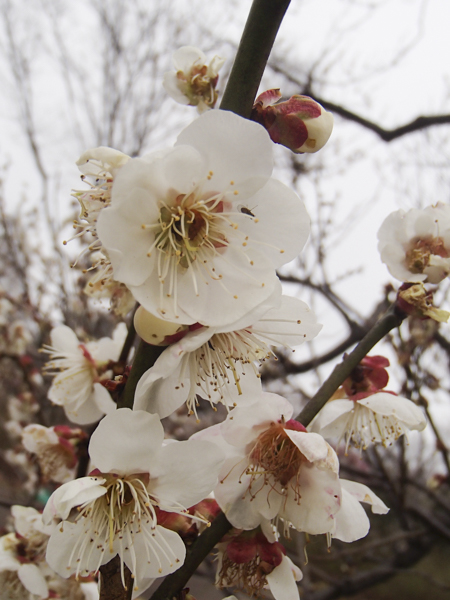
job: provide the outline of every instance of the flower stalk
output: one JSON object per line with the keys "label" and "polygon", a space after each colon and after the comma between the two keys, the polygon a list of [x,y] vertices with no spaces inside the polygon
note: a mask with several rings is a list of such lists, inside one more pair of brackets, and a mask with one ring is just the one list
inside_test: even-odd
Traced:
{"label": "flower stalk", "polygon": [[254,0],[246,24],[220,107],[221,109],[231,111],[245,118],[250,118],[253,105],[263,73],[279,28],[290,3],[290,0]]}
{"label": "flower stalk", "polygon": [[338,388],[350,375],[353,370],[360,362],[379,341],[393,329],[399,326],[407,315],[399,313],[394,303],[383,316],[366,335],[350,354],[347,355],[341,363],[336,366],[331,374],[321,387],[304,408],[296,419],[306,427],[318,413]]}

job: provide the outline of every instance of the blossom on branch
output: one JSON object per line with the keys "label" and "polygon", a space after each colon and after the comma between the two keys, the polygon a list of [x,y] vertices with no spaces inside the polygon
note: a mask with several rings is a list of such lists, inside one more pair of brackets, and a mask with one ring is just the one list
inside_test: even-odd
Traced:
{"label": "blossom on branch", "polygon": [[98,299],[103,298],[111,298],[111,308],[116,314],[125,315],[134,307],[134,301],[130,293],[123,284],[113,279],[113,272],[110,261],[97,236],[97,220],[102,210],[110,204],[111,198],[111,190],[116,173],[128,161],[130,157],[114,149],[107,147],[98,147],[86,151],[80,157],[76,163],[82,174],[82,180],[91,188],[87,190],[75,190],[72,194],[80,204],[81,208],[79,220],[75,220],[73,227],[78,231],[71,239],[79,238],[87,234],[94,238],[87,248],[81,253],[90,252],[92,265],[88,270],[94,272],[86,286],[85,293]]}
{"label": "blossom on branch", "polygon": [[74,575],[83,577],[96,572],[118,554],[120,558],[122,578],[124,563],[130,570],[135,582],[135,590],[145,588],[152,578],[161,577],[178,569],[184,561],[185,547],[178,534],[157,524],[157,509],[187,514],[187,509],[207,496],[215,485],[218,471],[223,461],[222,454],[213,444],[199,441],[174,442],[164,445],[164,432],[158,416],[124,408],[106,416],[100,423],[92,436],[89,447],[89,453],[95,469],[90,476],[64,484],[53,493],[44,509],[44,521],[50,523],[55,519],[62,521],[55,529],[50,538],[47,550],[47,562],[62,578]]}
{"label": "blossom on branch", "polygon": [[88,437],[80,428],[75,429],[62,425],[57,425],[49,428],[38,424],[30,424],[23,429],[22,436],[22,442],[25,448],[31,453],[36,454],[41,471],[45,478],[52,481],[62,483],[74,479],[78,462],[77,447],[80,442]]}
{"label": "blossom on branch", "polygon": [[197,48],[189,46],[185,46],[178,49],[173,55],[173,61],[176,72],[171,71],[164,74],[163,86],[169,95],[179,103],[196,106],[199,114],[214,107],[218,97],[216,87],[218,80],[218,72],[226,60],[216,55],[207,65],[205,54]]}
{"label": "blossom on branch", "polygon": [[279,89],[271,89],[258,96],[253,107],[251,118],[265,127],[273,141],[283,145],[298,154],[318,152],[326,143],[331,135],[333,127],[333,115],[327,111],[318,103],[310,97],[301,95],[294,95],[288,101],[280,102],[281,94]]}
{"label": "blossom on branch", "polygon": [[136,391],[135,408],[146,410],[152,413],[158,413],[161,418],[168,416],[187,401],[189,414],[196,413],[197,395],[213,404],[219,402],[229,407],[253,402],[252,392],[259,393],[261,389],[258,366],[263,361],[273,355],[271,346],[280,345],[291,348],[315,337],[321,329],[314,314],[305,303],[296,298],[281,296],[281,306],[277,295],[275,307],[263,304],[239,322],[223,327],[198,327],[192,331],[186,330],[182,338],[168,347],[139,381]]}
{"label": "blossom on branch", "polygon": [[213,491],[218,503],[234,527],[247,530],[256,528],[264,519],[269,520],[279,517],[295,529],[313,534],[327,533],[333,530],[335,517],[340,507],[342,494],[338,474],[339,466],[336,454],[320,434],[307,432],[301,424],[292,419],[293,406],[282,397],[268,393],[254,394],[254,404],[232,410],[224,423],[210,427],[194,435],[194,439],[205,439],[214,442],[224,450],[226,459],[219,475],[219,483]]}
{"label": "blossom on branch", "polygon": [[422,411],[411,401],[388,392],[380,392],[358,399],[337,399],[329,401],[320,412],[311,427],[312,430],[318,432],[326,438],[338,438],[338,443],[344,438],[346,453],[351,442],[358,448],[364,450],[371,444],[380,443],[386,447],[411,430],[422,431],[426,425],[426,421]]}
{"label": "blossom on branch", "polygon": [[382,262],[386,264],[391,275],[400,281],[413,283],[424,282],[437,284],[449,275],[450,271],[450,206],[439,202],[424,209],[412,209],[408,211],[399,210],[392,213],[383,221],[378,233],[378,247]]}
{"label": "blossom on branch", "polygon": [[44,526],[42,522],[42,515],[32,508],[15,505],[11,510],[14,521],[15,532],[0,537],[0,588],[2,597],[20,600],[27,598],[33,599],[35,598],[44,599],[49,597],[49,590],[46,578],[48,568],[45,562],[45,552],[50,528]]}
{"label": "blossom on branch", "polygon": [[53,329],[51,333],[51,344],[43,347],[43,352],[48,353],[51,359],[45,367],[46,372],[55,376],[47,397],[54,403],[63,406],[67,416],[72,421],[79,424],[86,424],[98,421],[103,415],[115,410],[116,406],[107,390],[100,382],[109,380],[111,373],[110,369],[112,363],[118,360],[126,335],[126,325],[122,323],[117,326],[112,338],[106,338],[81,344],[76,335],[69,327],[62,325]]}
{"label": "blossom on branch", "polygon": [[296,257],[303,247],[309,234],[309,218],[302,202],[294,192],[271,176],[273,166],[272,145],[266,132],[257,124],[225,111],[207,111],[180,134],[175,148],[128,161],[118,172],[113,184],[111,206],[101,212],[97,226],[99,237],[111,260],[115,279],[124,283],[146,310],[161,318],[186,324],[199,323],[210,326],[219,326],[235,322],[270,297],[279,284],[275,269]]}

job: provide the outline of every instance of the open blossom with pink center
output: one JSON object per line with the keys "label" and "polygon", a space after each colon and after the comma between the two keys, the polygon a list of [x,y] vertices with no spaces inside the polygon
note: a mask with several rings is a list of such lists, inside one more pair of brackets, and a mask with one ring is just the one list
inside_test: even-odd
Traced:
{"label": "open blossom with pink center", "polygon": [[[259,363],[272,355],[271,345],[280,345],[291,348],[315,337],[321,329],[314,314],[304,302],[292,297],[282,296],[281,305],[270,308],[270,304],[262,305],[239,322],[225,327],[202,327],[188,333],[180,340],[168,347],[139,381],[136,392],[135,408],[147,410],[152,413],[158,413],[163,419],[186,402],[190,413],[196,413],[197,395],[213,403],[221,402],[227,406],[238,406],[253,401],[252,392],[259,393],[261,389],[258,368]],[[265,312],[258,318],[259,309]]]}
{"label": "open blossom with pink center", "polygon": [[157,524],[157,508],[170,512],[187,513],[186,509],[206,497],[215,485],[223,457],[215,445],[201,441],[174,442],[164,445],[164,432],[158,416],[141,411],[134,411],[124,408],[106,416],[100,423],[91,438],[89,452],[93,464],[96,468],[92,475],[64,484],[53,493],[44,509],[44,521],[49,523],[56,519],[63,521],[55,529],[50,538],[47,550],[47,562],[61,577],[82,576],[97,572],[102,565],[119,555],[123,575],[123,564],[127,565],[134,578],[136,591],[149,585],[152,578],[164,576],[178,569],[184,561],[185,547],[178,534]]}
{"label": "open blossom with pink center", "polygon": [[196,439],[208,439],[219,445],[225,451],[226,459],[219,476],[219,482],[214,491],[217,501],[234,527],[241,529],[254,529],[265,519],[281,518],[298,530],[314,534],[326,533],[333,529],[335,516],[339,509],[342,495],[338,475],[339,466],[336,454],[320,435],[306,432],[305,428],[296,421],[292,420],[293,407],[288,401],[276,394],[262,393],[253,395],[255,403],[249,406],[234,409],[223,423],[206,429],[192,437]]}
{"label": "open blossom with pink center", "polygon": [[422,431],[426,427],[426,422],[423,412],[411,401],[391,393],[381,391],[374,394],[360,398],[338,399],[329,401],[319,413],[311,426],[311,430],[318,432],[326,438],[337,438],[339,443],[342,439],[345,440],[345,452],[351,443],[358,448],[365,449],[371,444],[381,443],[385,447],[390,445],[402,435],[407,435],[410,430]]}
{"label": "open blossom with pink center", "polygon": [[79,424],[86,424],[96,422],[105,414],[115,410],[116,406],[107,390],[101,383],[111,378],[110,363],[118,360],[127,332],[125,324],[121,323],[117,326],[112,338],[102,338],[97,341],[88,342],[84,344],[79,341],[75,333],[69,327],[62,325],[52,329],[50,345],[44,347],[43,351],[49,354],[51,359],[45,367],[47,373],[55,375],[48,397],[54,403],[63,406],[67,416],[72,421]]}
{"label": "open blossom with pink center", "polygon": [[288,101],[278,102],[282,96],[279,89],[272,89],[264,92],[257,97],[253,108],[251,118],[265,127],[273,141],[283,145],[296,153],[314,153],[321,149],[326,143],[331,135],[333,127],[333,115],[327,111],[318,103],[310,97],[301,95],[294,95]]}
{"label": "open blossom with pink center", "polygon": [[37,424],[31,424],[24,428],[22,435],[22,443],[27,450],[37,456],[38,462],[43,476],[47,479],[56,482],[63,483],[75,478],[78,461],[77,446],[80,442],[88,436],[79,428],[75,429],[63,425],[59,425],[52,427],[47,427]]}
{"label": "open blossom with pink center", "polygon": [[185,46],[178,49],[173,55],[173,60],[175,72],[171,71],[164,74],[163,86],[170,96],[179,103],[196,106],[199,114],[215,106],[218,96],[216,88],[218,80],[218,72],[226,60],[216,55],[207,65],[206,56],[200,49],[189,46]]}
{"label": "open blossom with pink center", "polygon": [[111,206],[101,212],[97,226],[99,237],[109,256],[114,270],[114,278],[126,284],[136,299],[148,311],[159,317],[185,324],[199,323],[210,326],[220,326],[235,322],[270,297],[279,284],[275,269],[296,257],[303,247],[309,234],[309,218],[300,198],[285,185],[271,177],[273,166],[273,152],[270,138],[261,126],[227,111],[208,111],[191,124],[179,135],[175,148],[131,160],[120,169],[113,183]]}
{"label": "open blossom with pink center", "polygon": [[386,264],[391,275],[400,281],[413,283],[426,282],[437,284],[450,274],[450,205],[438,203],[421,210],[417,209],[412,209],[406,212],[402,210],[395,211],[388,216],[382,224],[378,233],[378,247],[382,262]]}
{"label": "open blossom with pink center", "polygon": [[296,582],[302,579],[302,572],[286,555],[286,549],[279,543],[269,522],[263,522],[262,527],[249,531],[229,533],[218,546],[218,563],[216,577],[216,587],[229,587],[242,590],[252,597],[259,596],[264,589],[269,589],[276,600],[292,600],[299,599],[299,593]]}

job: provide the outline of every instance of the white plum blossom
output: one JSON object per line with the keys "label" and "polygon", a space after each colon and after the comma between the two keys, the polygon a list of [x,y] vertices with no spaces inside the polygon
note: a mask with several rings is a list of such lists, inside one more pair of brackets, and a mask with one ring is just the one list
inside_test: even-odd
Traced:
{"label": "white plum blossom", "polygon": [[266,519],[282,518],[288,525],[311,534],[327,533],[333,528],[335,515],[339,511],[342,493],[338,475],[339,466],[336,454],[320,435],[306,432],[305,428],[296,421],[291,420],[293,409],[287,400],[274,394],[262,393],[254,396],[254,404],[233,410],[222,424],[213,426],[195,434],[194,438],[212,440],[224,450],[226,458],[219,475],[219,482],[214,491],[216,500],[232,525],[240,529],[254,529]]}
{"label": "white plum blossom", "polygon": [[110,379],[109,363],[118,360],[127,332],[125,324],[121,322],[116,328],[112,338],[102,338],[97,341],[88,342],[84,344],[79,341],[76,335],[69,327],[62,325],[55,328],[51,331],[51,344],[44,347],[43,351],[49,354],[51,359],[45,367],[48,373],[55,376],[48,395],[49,399],[56,404],[63,406],[67,416],[72,421],[79,424],[88,424],[99,420],[103,415],[115,410],[116,406],[109,393],[100,381]]}
{"label": "white plum blossom", "polygon": [[186,508],[195,504],[207,496],[215,485],[218,471],[223,461],[222,453],[212,444],[198,441],[174,442],[164,445],[164,430],[157,415],[123,408],[108,415],[102,420],[92,436],[89,447],[89,454],[95,469],[90,476],[64,484],[52,494],[44,510],[44,521],[49,523],[56,519],[62,520],[51,535],[47,550],[47,562],[61,577],[82,576],[97,572],[102,565],[119,555],[122,575],[124,563],[131,570],[137,589],[150,584],[152,578],[161,577],[178,569],[184,561],[185,547],[179,535],[157,524],[157,509],[184,514]]}
{"label": "white plum blossom", "polygon": [[400,281],[413,283],[426,282],[437,284],[450,274],[450,205],[439,203],[420,209],[412,209],[406,212],[402,210],[395,211],[388,216],[382,224],[378,233],[378,247],[382,261],[386,264],[391,275]]}
{"label": "white plum blossom", "polygon": [[207,65],[205,54],[199,49],[189,46],[185,46],[178,49],[173,55],[174,71],[164,73],[163,85],[168,94],[179,103],[197,107],[198,112],[202,113],[215,105],[218,95],[215,89],[218,81],[218,72],[226,60],[216,55]]}
{"label": "white plum blossom", "polygon": [[427,424],[423,413],[412,401],[387,392],[380,392],[358,400],[346,399],[338,399],[329,401],[322,409],[310,427],[312,431],[318,432],[326,438],[338,438],[339,442],[344,438],[346,453],[351,442],[358,448],[365,449],[371,444],[380,443],[387,447],[401,436],[412,430],[422,431]]}
{"label": "white plum blossom", "polygon": [[15,505],[11,510],[14,521],[15,532],[0,537],[0,585],[1,595],[12,599],[23,600],[27,597],[31,600],[49,598],[49,587],[46,579],[49,570],[45,562],[45,551],[50,530],[42,524],[42,515],[32,508]]}
{"label": "white plum blossom", "polygon": [[59,425],[52,427],[46,427],[39,424],[30,424],[23,429],[22,434],[22,444],[29,452],[36,455],[41,471],[45,478],[55,482],[64,483],[75,478],[78,461],[78,457],[76,451],[76,445],[87,435],[80,429],[72,429],[63,425]]}
{"label": "white plum blossom", "polygon": [[237,321],[271,296],[279,284],[275,269],[296,257],[303,247],[309,234],[309,218],[302,202],[294,192],[271,176],[273,165],[273,151],[269,136],[261,126],[227,111],[208,111],[186,128],[179,136],[175,148],[131,160],[120,169],[113,183],[111,206],[101,212],[97,226],[99,237],[109,256],[114,270],[114,278],[126,284],[141,305],[157,317],[186,324],[199,323],[210,326],[219,326]]}
{"label": "white plum blossom", "polygon": [[[321,329],[314,314],[305,303],[296,298],[281,296],[281,306],[277,295],[275,307],[263,304],[239,322],[223,327],[202,327],[186,333],[182,339],[168,347],[139,381],[136,391],[135,408],[157,413],[163,418],[171,414],[186,401],[190,415],[196,413],[197,395],[213,403],[221,402],[228,407],[254,401],[251,394],[260,392],[261,386],[257,364],[273,355],[271,345],[280,345],[291,348],[315,337]],[[258,318],[259,311],[265,312]]]}
{"label": "white plum blossom", "polygon": [[116,314],[125,315],[133,308],[134,300],[128,289],[121,283],[113,280],[113,272],[110,261],[97,236],[97,222],[100,212],[111,203],[111,190],[115,175],[122,166],[128,161],[130,157],[114,149],[107,147],[98,147],[86,151],[80,157],[76,163],[82,174],[82,180],[91,188],[87,190],[81,190],[73,191],[72,195],[77,199],[81,207],[79,220],[74,221],[73,227],[78,231],[72,239],[90,234],[94,239],[82,253],[91,252],[92,265],[88,270],[94,272],[86,286],[85,293],[98,299],[107,297],[111,299],[111,307]]}

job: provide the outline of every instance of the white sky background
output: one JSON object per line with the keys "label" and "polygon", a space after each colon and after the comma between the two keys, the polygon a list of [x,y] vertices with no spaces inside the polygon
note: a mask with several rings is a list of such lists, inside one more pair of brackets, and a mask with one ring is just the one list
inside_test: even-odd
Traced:
{"label": "white sky background", "polygon": [[[450,113],[450,37],[448,33],[450,2],[440,0],[293,0],[283,24],[271,58],[305,82],[311,72],[317,94],[387,128],[397,127],[421,115]],[[336,116],[334,134],[325,149],[316,155],[304,155],[301,160],[308,166],[315,165],[321,169],[300,183],[300,192],[314,220],[316,215],[318,190],[323,200],[335,206],[330,211],[332,222],[328,244],[327,272],[332,282],[354,270],[363,270],[337,284],[335,289],[363,316],[381,299],[384,284],[391,280],[385,267],[380,262],[376,246],[376,232],[389,211],[449,200],[450,175],[448,165],[450,125],[412,134],[388,144],[369,131]],[[69,190],[80,185],[75,161],[84,150],[98,143],[79,103],[88,99],[100,114],[102,79],[98,73],[101,49],[97,18],[89,1],[45,0],[1,0],[2,7],[12,4],[18,42],[29,59],[33,98],[33,117],[46,168],[52,177],[51,209],[58,220],[71,217]],[[251,2],[200,1],[174,0],[171,9],[178,22],[176,33],[165,34],[165,20],[149,33],[152,45],[160,52],[160,75],[170,67],[172,50],[181,45],[197,45],[211,56],[217,52],[227,57],[226,72],[233,60],[233,46],[239,39]],[[5,58],[8,48],[4,27],[0,34],[0,71],[3,93],[0,102],[0,164],[9,164],[6,180],[6,201],[11,210],[39,203],[40,181],[20,123],[20,104],[11,71]],[[196,117],[195,109],[179,106],[169,98],[162,101],[161,112],[154,121],[145,151],[172,144],[183,125]],[[68,105],[65,85],[55,53],[56,44],[51,21],[82,76],[83,84],[71,88],[78,108]],[[325,327],[316,348],[332,347],[338,337],[342,337],[342,323],[320,303],[315,306]],[[290,184],[290,176],[285,166],[289,151],[277,147],[277,176]],[[262,89],[280,86],[280,76],[265,75]],[[127,40],[135,43],[135,27],[130,21]],[[287,96],[298,91],[291,85],[281,90]],[[137,0],[136,4],[145,10],[154,3]],[[35,243],[46,246],[46,229]],[[103,2],[113,10],[115,2]],[[213,44],[210,31],[219,41]],[[124,18],[119,10],[116,18]]]}

